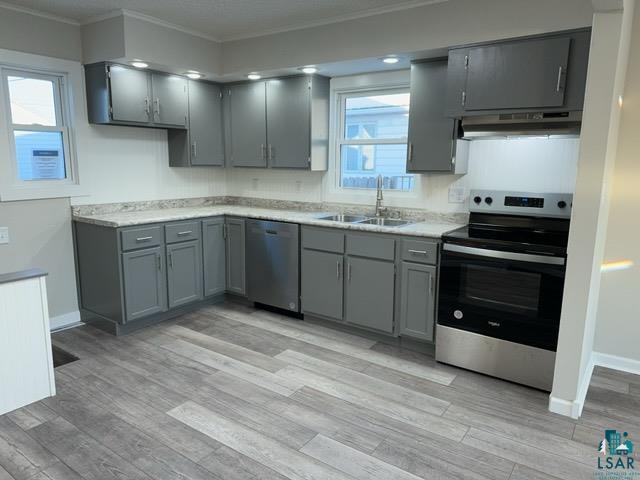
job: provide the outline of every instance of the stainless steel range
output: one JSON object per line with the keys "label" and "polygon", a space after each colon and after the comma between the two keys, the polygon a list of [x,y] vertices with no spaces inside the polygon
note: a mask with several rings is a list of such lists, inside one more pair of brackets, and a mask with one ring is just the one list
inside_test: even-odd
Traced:
{"label": "stainless steel range", "polygon": [[565,274],[566,252],[572,201],[572,194],[512,192],[477,190],[470,193],[470,224],[443,236],[436,345],[436,360],[549,391],[552,384]]}

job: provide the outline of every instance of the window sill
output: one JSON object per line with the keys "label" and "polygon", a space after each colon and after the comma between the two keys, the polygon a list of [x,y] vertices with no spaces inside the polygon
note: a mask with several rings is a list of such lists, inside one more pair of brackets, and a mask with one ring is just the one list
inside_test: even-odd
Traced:
{"label": "window sill", "polygon": [[70,185],[50,186],[45,186],[41,187],[35,186],[4,186],[0,192],[0,202],[27,200],[79,197],[88,195],[86,189],[76,184],[68,184]]}

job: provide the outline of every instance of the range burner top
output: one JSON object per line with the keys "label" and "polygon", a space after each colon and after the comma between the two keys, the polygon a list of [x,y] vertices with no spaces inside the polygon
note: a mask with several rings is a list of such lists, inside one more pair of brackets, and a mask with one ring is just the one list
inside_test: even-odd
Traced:
{"label": "range burner top", "polygon": [[509,192],[478,190],[471,190],[470,220],[469,225],[445,234],[443,238],[444,242],[487,248],[497,248],[502,250],[553,255],[565,255],[568,237],[572,197],[572,194],[536,194],[520,192]]}

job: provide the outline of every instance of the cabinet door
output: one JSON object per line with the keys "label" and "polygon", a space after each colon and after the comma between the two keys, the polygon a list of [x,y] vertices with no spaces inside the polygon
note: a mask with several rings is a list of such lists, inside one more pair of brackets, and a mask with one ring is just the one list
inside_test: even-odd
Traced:
{"label": "cabinet door", "polygon": [[424,172],[451,171],[453,167],[453,154],[454,138],[456,134],[457,120],[445,116],[445,108],[447,76],[447,60],[416,63],[411,65],[411,94],[409,119],[407,172]]}
{"label": "cabinet door", "polygon": [[394,289],[395,267],[393,262],[354,257],[348,256],[347,261],[346,288],[346,322],[390,333],[393,333],[394,305]]}
{"label": "cabinet door", "polygon": [[523,41],[471,48],[469,52],[464,110],[480,110],[526,108],[538,108],[562,106],[564,102],[565,84],[571,38],[566,37]]}
{"label": "cabinet door", "polygon": [[221,88],[217,85],[205,82],[189,81],[189,125],[190,145],[191,165],[201,165],[224,166],[224,148],[222,114],[222,103]]}
{"label": "cabinet door", "polygon": [[289,77],[291,78],[275,79],[267,81],[266,97],[267,101],[267,130],[268,156],[269,166],[276,168],[309,168],[310,156],[310,124],[311,120],[310,81],[308,77]]}
{"label": "cabinet door", "polygon": [[167,245],[167,271],[169,308],[173,308],[198,300],[202,298],[202,267],[201,246],[199,241],[191,241],[187,242]]}
{"label": "cabinet door", "polygon": [[181,76],[152,72],[151,79],[153,98],[153,123],[160,125],[175,126],[185,128],[187,125],[187,80]]}
{"label": "cabinet door", "polygon": [[301,283],[302,309],[303,313],[315,314],[339,320],[343,320],[343,255],[304,249],[301,258]]}
{"label": "cabinet door", "polygon": [[123,268],[123,277],[126,313],[126,320],[130,321],[164,311],[167,303],[163,253],[162,247],[153,248],[135,251],[122,254]]}
{"label": "cabinet door", "polygon": [[111,117],[113,121],[141,123],[150,123],[150,118],[149,114],[150,110],[149,77],[148,72],[143,71],[118,65],[109,65],[109,82],[111,106]]}
{"label": "cabinet door", "polygon": [[265,82],[255,82],[253,83],[237,85],[230,87],[228,94],[230,122],[230,132],[231,146],[230,150],[232,166],[241,167],[266,167],[267,163],[266,139],[267,135],[266,127]]}
{"label": "cabinet door", "polygon": [[225,274],[226,270],[224,228],[224,217],[203,221],[203,251],[204,285],[204,293],[205,297],[214,295],[225,292]]}
{"label": "cabinet door", "polygon": [[401,335],[406,335],[432,341],[435,315],[435,293],[436,267],[408,262],[402,262],[401,271],[401,282],[400,331]]}
{"label": "cabinet door", "polygon": [[245,223],[244,219],[226,219],[226,285],[227,291],[241,295],[246,295],[245,278]]}

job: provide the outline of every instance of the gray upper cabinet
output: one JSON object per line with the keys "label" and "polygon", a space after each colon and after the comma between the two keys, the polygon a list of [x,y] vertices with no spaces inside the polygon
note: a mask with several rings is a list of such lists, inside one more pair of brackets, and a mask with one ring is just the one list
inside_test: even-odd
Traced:
{"label": "gray upper cabinet", "polygon": [[245,220],[241,218],[227,218],[225,222],[226,250],[226,281],[227,291],[239,295],[246,295],[245,252]]}
{"label": "gray upper cabinet", "polygon": [[266,106],[266,89],[265,82],[254,82],[250,83],[235,85],[228,88],[227,92],[229,107],[230,149],[229,149],[231,165],[235,167],[267,167],[267,145]]}
{"label": "gray upper cabinet", "polygon": [[394,324],[394,302],[395,264],[389,261],[347,256],[346,264],[346,302],[345,313],[347,322],[357,325],[393,334]]}
{"label": "gray upper cabinet", "polygon": [[169,308],[173,308],[193,302],[202,298],[202,265],[201,246],[199,240],[193,240],[185,242],[172,244],[166,246],[167,258],[167,268],[168,298]]}
{"label": "gray upper cabinet", "polygon": [[295,168],[315,170],[326,170],[328,154],[329,79],[321,76],[295,76],[234,85],[226,89],[225,106],[228,145],[227,152],[233,166],[246,167]]}
{"label": "gray upper cabinet", "polygon": [[449,59],[447,102],[447,114],[451,116],[517,111],[540,111],[544,112],[582,110],[586,78],[590,37],[590,28],[540,36],[461,47],[450,50]]}
{"label": "gray upper cabinet", "polygon": [[180,76],[142,70],[121,65],[102,62],[85,66],[85,76],[88,116],[90,123],[186,129],[187,104],[186,79]]}
{"label": "gray upper cabinet", "polygon": [[157,72],[151,72],[151,88],[153,96],[153,123],[161,126],[187,128],[187,81],[184,77]]}
{"label": "gray upper cabinet", "polygon": [[430,172],[451,172],[461,174],[467,172],[467,155],[468,147],[466,141],[458,140],[458,120],[451,117],[445,116],[445,105],[447,85],[447,59],[438,60],[415,63],[411,65],[411,91],[407,157],[407,172],[413,173]]}
{"label": "gray upper cabinet", "polygon": [[219,294],[224,293],[226,286],[226,264],[225,255],[226,251],[225,244],[225,223],[224,216],[212,219],[202,221],[203,255],[204,281],[204,295],[207,297]]}
{"label": "gray upper cabinet", "polygon": [[274,79],[266,81],[267,91],[267,127],[268,147],[267,151],[269,166],[275,168],[308,168],[310,161],[311,126],[309,121],[311,113],[311,80],[307,77],[288,77],[290,78]]}
{"label": "gray upper cabinet", "polygon": [[189,117],[189,131],[174,129],[168,131],[169,155],[170,166],[176,167],[199,166],[225,166],[224,133],[222,103],[222,90],[219,85],[201,81],[189,81],[188,93]]}
{"label": "gray upper cabinet", "polygon": [[302,308],[303,313],[321,316],[336,320],[343,320],[344,260],[343,254],[332,253],[307,249],[303,249],[301,256],[301,286]]}
{"label": "gray upper cabinet", "polygon": [[435,321],[435,300],[436,266],[408,262],[402,262],[401,267],[400,334],[425,340],[432,341]]}
{"label": "gray upper cabinet", "polygon": [[124,67],[117,65],[108,66],[110,84],[111,100],[111,118],[115,121],[141,123],[149,123],[149,118],[150,101],[149,92],[149,80],[147,72]]}
{"label": "gray upper cabinet", "polygon": [[139,318],[165,311],[167,307],[167,294],[164,269],[163,247],[152,248],[129,252],[122,254],[122,263],[126,321],[130,322]]}

